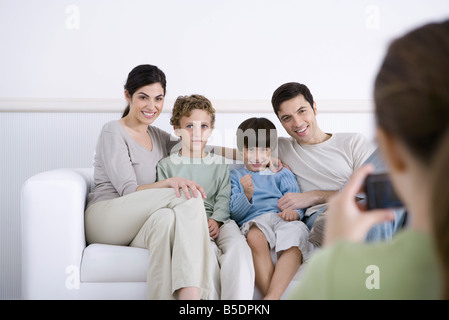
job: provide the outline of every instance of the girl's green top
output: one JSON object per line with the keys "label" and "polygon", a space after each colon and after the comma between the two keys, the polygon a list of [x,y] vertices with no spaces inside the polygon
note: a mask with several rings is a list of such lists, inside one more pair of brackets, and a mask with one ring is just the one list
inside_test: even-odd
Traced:
{"label": "girl's green top", "polygon": [[352,243],[345,241],[340,241],[329,247],[321,249],[314,254],[305,266],[298,284],[290,293],[289,299],[429,299],[439,299],[441,292],[441,281],[442,277],[436,249],[431,235],[407,229],[403,229],[394,236],[391,242],[383,242],[374,244],[358,243]]}

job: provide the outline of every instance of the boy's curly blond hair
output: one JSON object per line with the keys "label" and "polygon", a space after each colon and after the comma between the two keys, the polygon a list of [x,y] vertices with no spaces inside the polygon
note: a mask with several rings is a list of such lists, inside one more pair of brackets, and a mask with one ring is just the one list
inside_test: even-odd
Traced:
{"label": "boy's curly blond hair", "polygon": [[191,115],[192,110],[196,109],[208,111],[211,119],[211,125],[213,128],[215,121],[215,111],[210,100],[203,96],[198,94],[194,94],[189,96],[179,96],[176,100],[173,107],[170,123],[173,126],[180,126],[180,119],[185,116],[188,117]]}

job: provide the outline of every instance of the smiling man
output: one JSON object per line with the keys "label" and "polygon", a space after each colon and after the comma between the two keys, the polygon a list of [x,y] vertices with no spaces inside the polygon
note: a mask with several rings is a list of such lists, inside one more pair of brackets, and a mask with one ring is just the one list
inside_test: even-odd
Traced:
{"label": "smiling man", "polygon": [[316,104],[310,91],[304,84],[290,82],[282,85],[274,91],[272,98],[272,106],[282,125],[291,138],[279,138],[279,157],[284,164],[288,165],[296,176],[302,193],[288,193],[279,200],[278,205],[281,210],[306,208],[304,221],[310,229],[313,226],[309,242],[321,247],[325,216],[324,211],[329,198],[343,187],[355,170],[361,166],[374,151],[374,146],[360,133],[324,133],[318,125],[316,116],[317,112]]}

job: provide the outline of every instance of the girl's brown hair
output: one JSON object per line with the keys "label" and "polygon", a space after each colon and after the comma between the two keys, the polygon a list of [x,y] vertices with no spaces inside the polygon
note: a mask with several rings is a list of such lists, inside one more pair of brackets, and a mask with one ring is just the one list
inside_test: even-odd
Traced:
{"label": "girl's brown hair", "polygon": [[[449,298],[449,234],[448,189],[449,177],[448,142],[442,145],[443,138],[449,125],[449,20],[444,22],[428,24],[413,31],[396,40],[391,44],[375,81],[374,97],[376,108],[375,112],[377,125],[385,131],[401,140],[406,146],[413,156],[430,170],[435,168],[437,177],[433,194],[432,215],[435,241],[438,249],[444,275],[444,298]],[[439,155],[435,166],[433,161],[441,146],[446,148],[444,155]]]}
{"label": "girl's brown hair", "polygon": [[374,97],[376,106],[376,117],[378,126],[400,138],[407,145],[409,150],[424,164],[429,165],[435,150],[449,123],[449,20],[439,24],[429,24],[415,30],[396,40],[391,44],[375,81]]}
{"label": "girl's brown hair", "polygon": [[432,164],[432,174],[433,184],[432,197],[431,199],[433,207],[433,225],[438,253],[443,267],[443,299],[449,299],[449,224],[449,139],[449,130],[448,130],[441,144],[438,152]]}

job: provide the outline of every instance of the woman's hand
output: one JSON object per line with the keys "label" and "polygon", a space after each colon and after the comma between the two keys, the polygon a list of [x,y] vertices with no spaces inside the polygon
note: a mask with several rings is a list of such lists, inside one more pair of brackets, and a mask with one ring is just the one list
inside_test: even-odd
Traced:
{"label": "woman's hand", "polygon": [[324,241],[324,245],[329,245],[340,239],[344,239],[355,242],[362,242],[370,229],[376,224],[388,221],[394,220],[394,212],[390,209],[379,209],[368,211],[361,205],[356,202],[356,195],[360,192],[365,178],[369,174],[374,170],[374,166],[370,164],[363,166],[354,172],[351,178],[341,192],[331,198],[328,205]]}
{"label": "woman's hand", "polygon": [[208,198],[203,188],[198,184],[193,181],[180,177],[173,177],[166,179],[166,183],[167,182],[169,187],[174,188],[174,189],[178,198],[179,197],[181,196],[180,189],[182,189],[187,199],[191,199],[191,193],[190,195],[189,188],[192,192],[194,198],[198,197],[198,193],[200,193],[203,199],[204,199]]}

